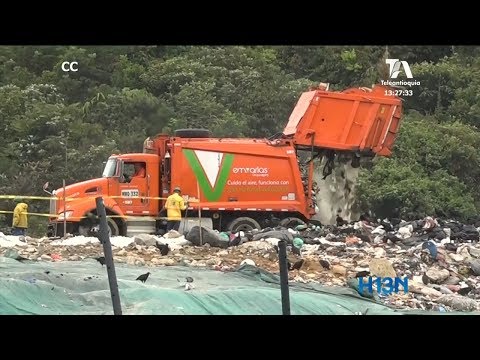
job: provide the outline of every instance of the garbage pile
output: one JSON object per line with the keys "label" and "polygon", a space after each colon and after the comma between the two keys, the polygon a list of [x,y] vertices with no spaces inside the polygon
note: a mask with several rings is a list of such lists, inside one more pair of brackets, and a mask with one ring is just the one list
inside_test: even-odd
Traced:
{"label": "garbage pile", "polygon": [[[185,236],[173,230],[163,236],[140,235],[133,238],[115,237],[111,239],[115,262],[141,266],[158,266],[181,265],[193,267],[207,267],[222,271],[232,271],[242,264],[253,265],[274,273],[279,273],[278,254],[278,241],[286,240],[290,282],[315,282],[327,286],[345,286],[359,290],[360,280],[384,278],[408,278],[408,288],[387,294],[375,287],[375,280],[371,292],[360,291],[362,295],[399,309],[420,309],[446,312],[451,311],[480,311],[480,228],[449,220],[435,219],[431,217],[409,222],[402,221],[398,219],[373,221],[363,216],[358,222],[346,223],[337,217],[337,225],[321,226],[306,224],[291,228],[267,228],[260,231],[229,233],[203,228],[193,227]],[[37,239],[0,235],[0,254],[21,261],[79,261],[86,258],[99,258],[104,250],[96,238],[79,236],[66,239]]]}

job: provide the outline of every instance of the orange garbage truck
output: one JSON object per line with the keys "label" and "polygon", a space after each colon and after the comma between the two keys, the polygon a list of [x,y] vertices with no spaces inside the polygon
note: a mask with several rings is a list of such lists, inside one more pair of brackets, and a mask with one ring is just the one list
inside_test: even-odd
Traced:
{"label": "orange garbage truck", "polygon": [[390,156],[399,127],[402,111],[402,99],[391,95],[384,86],[376,85],[371,88],[353,88],[342,91],[329,91],[326,87],[310,90],[302,94],[292,112],[283,133],[267,139],[245,138],[213,138],[207,129],[178,129],[174,135],[159,134],[144,141],[143,153],[112,154],[106,163],[102,177],[69,185],[51,192],[49,234],[62,236],[65,221],[68,233],[86,235],[93,234],[97,229],[95,197],[103,196],[111,235],[132,235],[136,233],[154,233],[161,230],[166,224],[163,208],[166,200],[175,187],[180,187],[182,196],[189,202],[184,215],[183,224],[193,221],[223,231],[259,229],[272,224],[272,219],[286,226],[308,221],[318,212],[315,185],[313,180],[314,158],[329,158],[330,167],[336,158],[351,159],[352,166],[358,167],[361,157]]}

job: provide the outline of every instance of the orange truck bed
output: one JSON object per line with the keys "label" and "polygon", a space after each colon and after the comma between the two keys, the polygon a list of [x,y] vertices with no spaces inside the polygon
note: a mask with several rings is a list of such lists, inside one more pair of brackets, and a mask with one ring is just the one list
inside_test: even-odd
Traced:
{"label": "orange truck bed", "polygon": [[212,138],[198,139],[175,138],[171,147],[172,169],[171,187],[180,186],[183,194],[188,194],[192,203],[200,200],[200,206],[206,210],[214,210],[236,211],[240,209],[250,211],[297,211],[304,212],[305,197],[295,151],[292,145],[272,146],[268,140],[254,139],[216,139]]}
{"label": "orange truck bed", "polygon": [[335,92],[319,90],[309,91],[302,94],[294,109],[284,130],[284,135],[293,139],[295,144],[300,148],[316,147],[342,151],[353,151],[359,153],[386,156],[390,156],[399,127],[402,109],[402,99],[387,94],[388,87],[377,85],[372,88],[354,88],[339,92]]}

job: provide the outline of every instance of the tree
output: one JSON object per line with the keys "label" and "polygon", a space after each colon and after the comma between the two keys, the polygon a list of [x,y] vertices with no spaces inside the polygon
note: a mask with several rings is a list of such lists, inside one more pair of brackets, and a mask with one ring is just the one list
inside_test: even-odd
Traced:
{"label": "tree", "polygon": [[[41,187],[47,181],[58,187],[65,176],[68,184],[101,175],[103,163],[111,153],[142,151],[143,139],[161,132],[171,133],[177,128],[208,127],[216,136],[249,137],[266,137],[282,131],[301,93],[319,82],[329,82],[334,91],[356,86],[369,86],[389,76],[386,58],[396,58],[408,62],[419,85],[413,88],[413,97],[404,97],[405,113],[392,159],[377,159],[361,172],[358,201],[363,206],[382,214],[400,213],[407,216],[434,214],[463,218],[480,208],[480,135],[478,129],[480,125],[480,47],[457,46],[111,46],[1,46],[0,51],[0,132],[4,134],[0,155],[0,191],[5,194],[44,195]],[[62,61],[78,61],[80,71],[65,73],[61,68]],[[48,212],[48,201],[36,201],[31,204],[35,211]],[[0,203],[0,210],[10,208],[12,203]],[[65,167],[65,149],[68,163]]]}

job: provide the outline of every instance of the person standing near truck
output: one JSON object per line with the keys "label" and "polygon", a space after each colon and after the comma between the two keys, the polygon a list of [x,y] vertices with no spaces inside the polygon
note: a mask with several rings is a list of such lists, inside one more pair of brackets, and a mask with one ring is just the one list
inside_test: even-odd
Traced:
{"label": "person standing near truck", "polygon": [[13,229],[12,234],[16,236],[25,236],[28,225],[28,216],[27,218],[28,205],[21,200],[23,199],[16,198],[15,201],[17,204],[14,210],[13,217],[12,225]]}
{"label": "person standing near truck", "polygon": [[165,208],[167,211],[167,232],[171,230],[178,231],[181,221],[182,216],[181,211],[186,209],[189,203],[186,203],[181,195],[181,191],[180,187],[175,187],[173,192],[167,199],[165,204]]}

